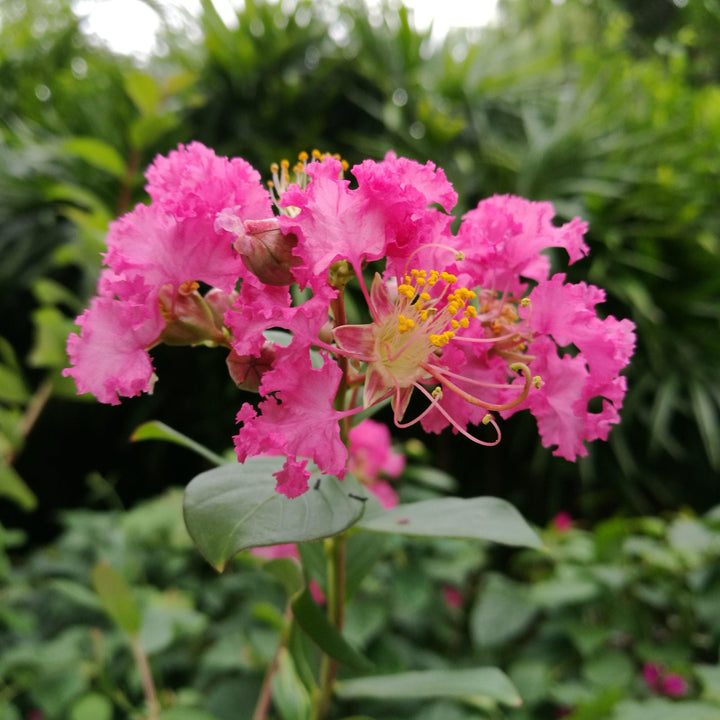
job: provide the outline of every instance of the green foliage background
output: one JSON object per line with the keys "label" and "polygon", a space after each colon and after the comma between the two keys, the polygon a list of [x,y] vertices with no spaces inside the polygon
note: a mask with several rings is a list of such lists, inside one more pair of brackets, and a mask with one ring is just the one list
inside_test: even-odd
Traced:
{"label": "green foliage background", "polygon": [[[443,167],[459,192],[462,212],[492,193],[510,192],[554,202],[561,219],[580,215],[589,221],[591,256],[569,272],[608,289],[607,312],[632,318],[638,325],[638,348],[630,370],[622,425],[575,466],[540,448],[530,417],[505,422],[505,440],[499,449],[477,450],[446,436],[429,439],[442,465],[463,479],[467,492],[503,494],[540,522],[562,507],[595,519],[615,510],[646,511],[688,504],[702,510],[716,500],[720,467],[719,376],[720,322],[720,93],[715,33],[720,27],[719,3],[639,3],[521,0],[504,2],[498,27],[453,32],[440,43],[414,28],[410,14],[399,5],[366,11],[360,3],[247,3],[231,30],[206,0],[199,20],[163,25],[162,51],[141,61],[114,55],[85,35],[67,0],[6,0],[0,30],[0,263],[3,354],[2,428],[4,453],[2,492],[34,505],[17,471],[41,498],[40,512],[86,499],[77,478],[99,469],[129,498],[185,480],[166,450],[127,451],[124,439],[139,421],[157,415],[217,449],[224,450],[240,400],[222,377],[221,360],[208,353],[158,353],[161,397],[126,403],[121,411],[71,402],[73,387],[57,375],[64,362],[63,342],[74,317],[92,292],[108,221],[144,199],[142,170],[156,154],[196,138],[223,154],[243,156],[262,169],[275,159],[317,146],[342,153],[352,164],[367,156],[381,158],[388,149]],[[108,429],[88,456],[87,436],[97,424]],[[32,432],[27,432],[27,408],[44,408]],[[153,480],[141,479],[131,466],[150,467]],[[211,418],[202,410],[207,396],[217,405]],[[202,382],[187,383],[189,374],[200,373]]]}
{"label": "green foliage background", "polygon": [[[276,6],[248,0],[235,28],[226,27],[208,0],[199,19],[173,25],[161,2],[149,2],[163,19],[162,51],[142,60],[115,55],[86,35],[68,0],[4,0],[0,17],[0,480],[0,545],[24,563],[0,555],[0,648],[14,648],[0,657],[0,719],[37,706],[50,718],[132,716],[141,695],[124,635],[110,624],[91,582],[99,559],[109,560],[131,586],[166,705],[204,709],[172,719],[233,718],[240,698],[254,695],[276,644],[282,590],[245,555],[219,580],[192,550],[180,520],[177,491],[209,464],[177,446],[127,442],[132,431],[148,418],[159,418],[222,454],[227,449],[242,398],[226,377],[221,352],[158,348],[156,393],[109,408],[76,396],[73,385],[62,378],[65,339],[94,289],[109,221],[145,199],[142,170],[158,154],[196,138],[223,154],[243,156],[261,170],[274,160],[316,147],[339,152],[351,163],[389,151],[442,166],[460,194],[462,212],[490,194],[511,192],[554,203],[561,220],[580,215],[588,221],[591,255],[568,273],[608,289],[607,312],[633,319],[639,329],[622,424],[575,466],[540,447],[531,417],[506,421],[501,447],[481,450],[449,434],[422,438],[425,450],[403,432],[398,437],[421,463],[433,461],[458,479],[460,494],[508,497],[527,517],[544,526],[558,510],[569,510],[586,529],[544,535],[549,554],[489,552],[453,541],[396,542],[351,605],[348,628],[354,642],[387,672],[493,662],[507,671],[527,702],[524,711],[452,704],[362,705],[363,712],[412,720],[545,717],[570,706],[576,719],[715,718],[719,696],[717,594],[718,510],[720,465],[720,2],[653,0],[505,0],[497,27],[453,32],[440,43],[414,28],[411,16],[398,5],[369,10],[358,2],[284,2]],[[650,695],[638,677],[643,661],[657,660],[691,678],[691,699],[681,705]],[[418,465],[404,480],[407,499],[425,498],[413,481],[429,471]],[[463,605],[453,610],[441,601],[445,584],[461,589]],[[158,498],[125,514],[120,510],[152,495]],[[82,505],[90,509],[62,515],[57,511]],[[49,550],[36,547],[63,531]]]}

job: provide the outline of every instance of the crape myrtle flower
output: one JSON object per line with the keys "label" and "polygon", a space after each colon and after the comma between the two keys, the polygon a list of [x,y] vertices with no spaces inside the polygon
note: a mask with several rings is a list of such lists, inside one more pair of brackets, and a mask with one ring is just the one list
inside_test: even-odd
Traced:
{"label": "crape myrtle flower", "polygon": [[[340,294],[330,302],[333,316],[332,340],[313,339],[289,320],[285,326],[295,333],[295,341],[327,351],[322,372],[329,383],[333,361],[348,369],[342,380],[363,402],[345,411],[368,408],[390,397],[398,428],[420,422],[428,432],[439,432],[449,426],[479,444],[495,445],[501,437],[494,414],[509,415],[525,407],[535,415],[544,445],[569,461],[588,453],[583,441],[607,437],[611,425],[618,422],[626,381],[617,374],[627,363],[634,347],[634,326],[630,321],[596,317],[595,306],[605,298],[602,290],[585,284],[567,284],[562,273],[551,276],[549,259],[540,252],[549,247],[565,248],[571,263],[586,255],[585,223],[577,218],[561,226],[553,225],[553,206],[510,196],[493,196],[465,215],[457,236],[450,233],[450,217],[432,205],[450,209],[456,198],[442,171],[430,163],[423,165],[389,154],[383,162],[366,161],[352,170],[358,185],[351,189],[340,162],[331,158],[296,168],[297,182],[283,181],[279,193],[280,227],[298,239],[293,251],[300,261],[292,273],[316,293],[326,292],[335,266],[343,261],[350,266],[365,300],[370,322],[356,325],[345,324]],[[272,410],[293,412],[293,398],[287,390],[294,367],[285,363],[283,373],[267,379],[260,392],[276,395]],[[265,422],[253,411],[243,410],[237,419],[243,424],[235,441],[242,460],[247,456],[256,423]],[[342,381],[338,374],[321,410],[330,424],[341,419],[338,409],[329,402]],[[413,420],[405,417],[413,394],[426,398],[426,408]],[[386,267],[366,286],[363,271],[366,264],[383,259]],[[472,434],[470,426],[482,423],[495,427],[495,439],[487,440]],[[304,490],[305,467],[293,476],[294,493]],[[588,411],[588,401],[601,396],[603,408],[597,413]],[[332,465],[340,464],[343,454],[338,436]],[[303,456],[317,460],[311,447],[303,447]],[[291,446],[284,439],[274,445],[279,452]],[[229,326],[243,322],[241,311],[235,320],[226,317]],[[325,317],[316,317],[316,328]]]}
{"label": "crape myrtle flower", "polygon": [[[104,403],[152,389],[153,376],[148,350],[159,342],[221,345],[231,350],[227,367],[238,386],[259,391],[261,401],[240,407],[235,447],[240,461],[259,454],[285,457],[283,468],[276,473],[278,491],[292,498],[306,491],[313,471],[344,477],[349,461],[347,449],[351,415],[389,399],[398,428],[420,423],[430,433],[449,427],[481,445],[495,445],[501,437],[497,419],[527,408],[535,416],[543,444],[570,461],[588,453],[584,442],[604,438],[618,419],[626,387],[620,372],[627,364],[634,348],[634,327],[631,321],[597,317],[596,306],[604,300],[603,290],[584,283],[568,284],[563,274],[552,274],[545,248],[564,248],[571,264],[588,253],[581,219],[555,226],[553,206],[512,196],[489,197],[464,216],[456,235],[451,228],[457,195],[441,169],[389,154],[380,163],[368,159],[352,168],[353,184],[345,177],[349,165],[336,156],[302,153],[292,171],[287,161],[273,167],[269,191],[260,184],[258,175],[244,160],[222,158],[195,142],[155,161],[147,175],[151,206],[141,205],[112,225],[98,295],[79,322],[84,331],[68,343],[78,390],[94,392]],[[357,284],[364,303],[365,323],[348,323],[344,301],[347,284]],[[425,399],[425,408],[410,418],[411,398]],[[270,341],[269,331],[284,331],[285,342]],[[600,412],[589,412],[589,401],[601,397]],[[212,289],[201,297],[199,282]]]}
{"label": "crape myrtle flower", "polygon": [[[198,142],[169,153],[167,157],[158,156],[147,171],[147,190],[152,200],[151,206],[141,204],[110,225],[104,262],[107,266],[99,279],[98,294],[77,321],[82,334],[69,336],[68,351],[73,366],[63,373],[74,377],[79,392],[92,392],[102,403],[119,404],[119,396],[131,397],[152,390],[155,378],[148,350],[163,341],[171,344],[226,343],[221,314],[215,309],[225,301],[218,294],[231,301],[239,278],[245,269],[242,258],[232,247],[235,236],[217,225],[217,215],[229,209],[251,219],[272,216],[270,196],[259,175],[245,160],[221,158]],[[201,282],[215,289],[204,297],[198,292]]]}

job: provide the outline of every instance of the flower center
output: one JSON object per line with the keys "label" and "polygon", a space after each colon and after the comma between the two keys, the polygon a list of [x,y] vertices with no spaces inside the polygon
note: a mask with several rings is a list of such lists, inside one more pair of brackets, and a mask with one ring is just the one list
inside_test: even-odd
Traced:
{"label": "flower center", "polygon": [[408,387],[427,374],[421,365],[454,338],[456,330],[469,327],[470,320],[477,316],[477,309],[468,302],[476,297],[476,292],[463,287],[456,287],[457,277],[446,272],[413,269],[403,277],[404,282],[398,286],[398,295],[393,312],[386,316],[377,329],[375,350],[384,371],[399,387]]}
{"label": "flower center", "polygon": [[322,153],[315,148],[310,155],[304,151],[298,153],[298,160],[290,171],[290,162],[286,159],[282,159],[280,163],[273,163],[270,167],[272,175],[272,180],[268,180],[267,184],[274,204],[279,213],[293,218],[301,211],[295,206],[280,207],[279,202],[283,194],[288,190],[291,185],[298,185],[303,191],[311,181],[306,169],[309,162],[318,161],[322,162],[330,158],[340,161],[342,167],[341,176],[348,170],[349,164],[338,154]]}

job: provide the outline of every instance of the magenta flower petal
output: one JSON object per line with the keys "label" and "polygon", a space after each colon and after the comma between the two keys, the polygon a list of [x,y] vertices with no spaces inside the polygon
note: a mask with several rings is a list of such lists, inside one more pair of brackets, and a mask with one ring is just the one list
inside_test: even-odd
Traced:
{"label": "magenta flower petal", "polygon": [[274,474],[277,480],[276,491],[291,499],[299,496],[305,493],[308,489],[308,480],[312,474],[306,468],[308,459],[298,460],[292,457],[288,457],[282,469]]}
{"label": "magenta flower petal", "polygon": [[119,404],[119,396],[132,397],[152,390],[153,367],[147,350],[162,330],[164,324],[159,316],[150,312],[145,304],[139,304],[100,296],[93,299],[90,306],[75,322],[82,328],[81,335],[71,334],[68,339],[67,350],[73,367],[64,370],[63,375],[74,377],[79,393],[92,392],[102,403]]}
{"label": "magenta flower petal", "polygon": [[[340,380],[341,372],[337,365],[326,359],[321,369],[312,368],[307,352],[288,352],[278,358],[275,369],[264,374],[260,389],[266,397],[259,405],[260,414],[247,404],[242,407],[236,418],[242,425],[234,440],[238,457],[241,462],[251,455],[284,455],[291,457],[312,459],[321,471],[342,478],[346,472],[347,451],[341,439],[338,421],[342,415],[333,409],[333,402]],[[300,472],[299,463],[287,465],[279,480],[292,491],[298,488]],[[274,392],[274,397],[267,396]]]}
{"label": "magenta flower petal", "polygon": [[272,217],[272,207],[270,195],[262,183],[260,175],[251,165],[241,158],[218,157],[211,149],[198,142],[193,142],[188,145],[179,145],[177,150],[170,152],[166,157],[158,155],[146,173],[148,182],[146,189],[154,203],[176,218],[206,217],[212,222],[217,214],[227,208],[236,208],[238,215],[245,219],[258,219]]}

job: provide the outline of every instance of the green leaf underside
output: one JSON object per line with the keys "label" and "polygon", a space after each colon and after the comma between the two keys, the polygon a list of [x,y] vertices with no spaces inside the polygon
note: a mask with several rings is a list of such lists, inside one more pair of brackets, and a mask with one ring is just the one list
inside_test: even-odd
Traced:
{"label": "green leaf underside", "polygon": [[141,617],[140,612],[135,602],[130,588],[122,576],[106,561],[100,561],[94,567],[92,573],[92,584],[100,599],[101,604],[107,613],[119,627],[131,636],[137,635],[141,625]]}
{"label": "green leaf underside", "polygon": [[374,698],[391,700],[395,699],[399,700],[450,697],[485,697],[506,705],[519,706],[522,701],[515,687],[509,679],[501,670],[492,667],[421,671],[351,679],[339,682],[336,686],[336,694],[342,698]]}
{"label": "green leaf underside", "polygon": [[176,430],[159,421],[149,421],[142,424],[135,430],[131,436],[131,441],[156,440],[162,440],[174,443],[191,450],[218,466],[227,464],[225,459],[202,445]]}
{"label": "green leaf underside", "polygon": [[512,505],[502,499],[490,497],[469,498],[442,498],[398,506],[382,513],[363,519],[357,526],[369,531],[395,533],[406,535],[481,539],[508,545],[543,548],[542,541]]}
{"label": "green leaf underside", "polygon": [[242,550],[254,547],[311,541],[338,534],[354,524],[363,515],[366,493],[354,479],[347,477],[343,483],[332,477],[323,477],[301,496],[290,500],[275,491],[276,480],[272,475],[281,469],[284,459],[276,457],[249,458],[244,464],[224,465],[196,476],[186,488],[184,502],[184,515],[189,534],[204,557],[217,569],[222,571],[230,559]]}
{"label": "green leaf underside", "polygon": [[315,603],[309,590],[306,588],[303,592],[296,596],[292,602],[293,617],[302,630],[328,655],[347,666],[363,671],[368,671],[372,669],[372,663],[351,646],[338,630],[331,624],[323,610]]}

